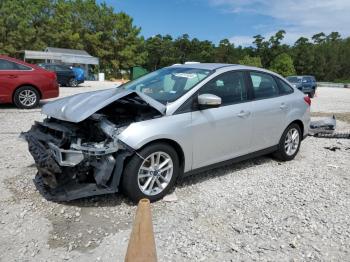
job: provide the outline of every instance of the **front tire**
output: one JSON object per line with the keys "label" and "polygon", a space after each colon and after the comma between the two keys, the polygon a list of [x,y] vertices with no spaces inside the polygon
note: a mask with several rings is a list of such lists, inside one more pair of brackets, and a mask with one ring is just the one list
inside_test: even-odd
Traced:
{"label": "front tire", "polygon": [[136,203],[142,198],[146,198],[153,202],[162,199],[174,185],[175,181],[179,174],[179,158],[175,150],[169,145],[165,143],[156,143],[147,146],[141,150],[140,150],[138,154],[134,154],[128,162],[124,170],[122,180],[122,185],[123,191],[130,199]]}
{"label": "front tire", "polygon": [[14,94],[14,103],[18,108],[25,109],[31,109],[37,107],[40,101],[40,96],[38,92],[34,87],[28,86],[24,86],[17,89]]}
{"label": "front tire", "polygon": [[274,156],[278,159],[282,161],[289,161],[294,159],[298,152],[299,151],[302,138],[302,135],[301,130],[298,124],[294,123],[292,123],[292,124],[288,126],[282,135],[278,146],[278,150],[275,152]]}

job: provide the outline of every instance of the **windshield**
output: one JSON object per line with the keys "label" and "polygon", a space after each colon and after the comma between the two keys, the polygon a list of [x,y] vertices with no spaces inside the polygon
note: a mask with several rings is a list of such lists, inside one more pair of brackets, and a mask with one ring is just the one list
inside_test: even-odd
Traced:
{"label": "windshield", "polygon": [[153,72],[128,83],[122,86],[125,89],[130,90],[134,90],[139,91],[164,104],[174,101],[183,95],[191,89],[198,83],[213,72],[209,70],[190,68],[168,67]]}
{"label": "windshield", "polygon": [[285,78],[290,82],[293,83],[297,83],[301,82],[301,78],[296,77],[292,76],[293,77],[289,77]]}

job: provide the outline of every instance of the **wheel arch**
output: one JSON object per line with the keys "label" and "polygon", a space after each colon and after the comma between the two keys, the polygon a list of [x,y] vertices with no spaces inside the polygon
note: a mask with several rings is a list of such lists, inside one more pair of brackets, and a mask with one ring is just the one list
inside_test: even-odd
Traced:
{"label": "wheel arch", "polygon": [[138,151],[152,144],[159,143],[165,143],[173,147],[175,150],[179,158],[179,161],[181,173],[183,173],[185,165],[185,155],[183,150],[179,143],[171,139],[166,138],[162,138],[160,139],[156,139],[151,141],[147,143],[137,150]]}
{"label": "wheel arch", "polygon": [[298,125],[301,131],[302,135],[303,138],[304,134],[304,125],[302,121],[298,119],[293,121],[287,126],[291,126],[290,125],[295,123],[296,124]]}
{"label": "wheel arch", "polygon": [[17,90],[22,87],[28,87],[26,86],[34,88],[38,93],[39,94],[39,98],[42,99],[42,94],[39,88],[36,86],[32,84],[22,84],[20,85],[14,89],[13,93],[12,94],[12,102],[14,102],[14,96]]}

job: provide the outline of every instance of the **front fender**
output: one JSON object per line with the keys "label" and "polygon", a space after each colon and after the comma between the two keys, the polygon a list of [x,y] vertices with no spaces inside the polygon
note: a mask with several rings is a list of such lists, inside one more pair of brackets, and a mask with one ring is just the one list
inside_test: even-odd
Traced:
{"label": "front fender", "polygon": [[137,150],[149,143],[157,140],[164,139],[171,140],[177,143],[181,148],[184,154],[185,160],[185,172],[191,169],[192,163],[192,138],[191,117],[191,113],[186,113],[177,115],[165,116],[158,118],[130,124],[125,130],[118,135],[118,139],[135,150]]}

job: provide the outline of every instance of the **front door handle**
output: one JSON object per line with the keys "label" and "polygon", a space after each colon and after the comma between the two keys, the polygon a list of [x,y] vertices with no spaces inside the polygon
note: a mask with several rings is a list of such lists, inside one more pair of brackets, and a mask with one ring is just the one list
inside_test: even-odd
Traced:
{"label": "front door handle", "polygon": [[12,78],[17,78],[19,76],[15,75],[10,75],[7,77]]}
{"label": "front door handle", "polygon": [[241,110],[243,111],[239,111],[241,112],[236,115],[239,117],[244,118],[249,116],[250,114],[250,112],[248,111]]}

